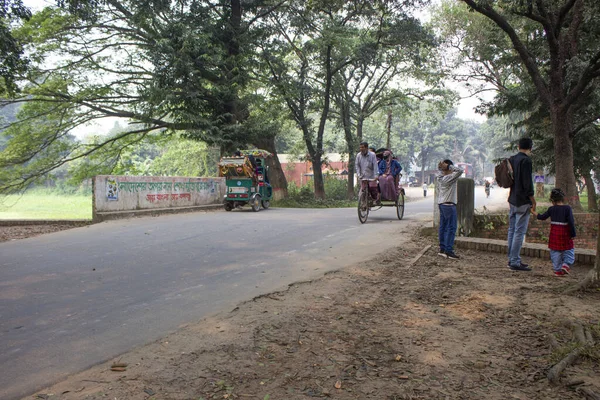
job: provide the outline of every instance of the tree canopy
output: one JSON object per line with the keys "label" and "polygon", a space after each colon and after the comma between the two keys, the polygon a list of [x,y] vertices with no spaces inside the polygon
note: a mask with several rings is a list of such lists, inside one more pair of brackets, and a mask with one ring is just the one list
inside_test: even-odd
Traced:
{"label": "tree canopy", "polygon": [[[326,151],[347,152],[350,170],[358,142],[364,138],[392,147],[426,169],[432,159],[446,155],[472,162],[483,173],[507,142],[526,134],[534,137],[540,151],[537,159],[555,169],[558,183],[576,203],[575,172],[595,169],[596,163],[579,162],[584,158],[599,158],[592,146],[580,152],[573,143],[595,143],[600,112],[598,82],[600,76],[599,5],[591,0],[541,0],[534,2],[467,0],[442,3],[429,25],[423,25],[414,15],[427,1],[413,0],[373,1],[200,0],[168,1],[64,0],[33,14],[18,0],[3,2],[0,9],[0,108],[5,118],[0,121],[0,192],[18,191],[69,163],[71,174],[81,179],[99,171],[150,173],[149,159],[187,173],[206,169],[180,169],[176,163],[161,161],[158,153],[146,158],[143,148],[165,147],[185,161],[185,138],[198,142],[187,149],[198,157],[201,151],[226,153],[238,147],[257,146],[276,152],[276,144],[288,143],[313,163],[315,196],[324,197],[321,169]],[[479,112],[502,117],[481,125],[458,120],[453,110],[458,98],[443,85],[448,76],[466,85],[475,94],[492,89],[497,94],[493,101],[481,104]],[[97,135],[90,126],[89,140],[73,137],[82,126],[111,117],[122,118],[128,127],[108,135]],[[285,178],[277,161],[271,166],[280,176],[271,176],[273,184],[286,188]],[[511,123],[517,135],[502,134]],[[352,180],[348,180],[348,194],[353,195]]]}
{"label": "tree canopy", "polygon": [[494,104],[488,104],[488,110],[496,113],[507,114],[514,110],[526,111],[539,122],[543,121],[546,135],[553,138],[557,185],[565,190],[570,201],[578,208],[579,204],[574,168],[573,138],[586,126],[597,122],[600,117],[600,111],[595,100],[598,94],[598,80],[600,73],[600,32],[599,24],[600,6],[598,2],[586,0],[545,0],[522,2],[499,0],[461,0],[474,14],[447,2],[442,11],[443,20],[450,23],[443,25],[455,40],[448,40],[449,45],[456,49],[460,60],[467,62],[475,79],[491,84],[499,91]]}

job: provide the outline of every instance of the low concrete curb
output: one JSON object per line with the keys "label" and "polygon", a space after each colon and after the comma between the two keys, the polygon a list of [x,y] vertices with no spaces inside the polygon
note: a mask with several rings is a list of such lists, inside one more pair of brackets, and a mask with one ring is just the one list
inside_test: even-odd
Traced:
{"label": "low concrete curb", "polygon": [[[482,251],[501,253],[508,253],[508,246],[506,240],[487,239],[467,237],[456,237],[455,242],[455,246],[459,248],[470,249]],[[550,252],[547,245],[542,244],[524,243],[522,249],[521,254],[530,257],[540,258],[546,260],[550,260]],[[575,249],[575,261],[579,264],[589,264],[594,265],[596,257],[596,251],[587,249]]]}
{"label": "low concrete curb", "polygon": [[111,220],[139,217],[156,216],[167,214],[172,214],[205,211],[223,209],[223,205],[220,203],[214,204],[199,206],[188,207],[166,208],[121,211],[109,212],[95,213],[93,221],[95,223]]}

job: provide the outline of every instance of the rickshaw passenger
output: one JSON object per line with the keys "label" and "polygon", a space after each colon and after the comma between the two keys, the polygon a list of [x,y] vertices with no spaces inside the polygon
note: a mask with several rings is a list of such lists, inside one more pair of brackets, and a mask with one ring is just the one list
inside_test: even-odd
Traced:
{"label": "rickshaw passenger", "polygon": [[270,185],[269,178],[268,179],[267,169],[262,165],[262,161],[259,159],[260,160],[256,160],[256,173],[258,174],[262,174],[265,183]]}
{"label": "rickshaw passenger", "polygon": [[402,168],[398,161],[392,157],[392,153],[388,150],[383,153],[383,159],[380,161],[378,166],[379,170],[379,185],[381,192],[382,198],[388,200],[394,200],[398,197],[396,179]]}

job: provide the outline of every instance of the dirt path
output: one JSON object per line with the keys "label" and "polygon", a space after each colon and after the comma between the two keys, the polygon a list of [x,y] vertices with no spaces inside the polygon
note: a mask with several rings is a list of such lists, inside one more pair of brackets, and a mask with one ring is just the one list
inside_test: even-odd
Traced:
{"label": "dirt path", "polygon": [[4,226],[0,226],[0,242],[22,239],[60,231],[73,228],[85,224],[77,225],[70,225],[48,224],[42,224],[38,225],[22,225]]}
{"label": "dirt path", "polygon": [[[176,333],[77,375],[37,394],[38,398],[63,399],[305,399],[317,397],[344,399],[578,399],[582,388],[600,393],[598,354],[593,350],[566,372],[561,384],[552,387],[546,379],[547,369],[571,348],[571,332],[565,322],[574,320],[591,327],[596,336],[598,331],[600,292],[576,296],[559,294],[567,283],[581,278],[586,271],[577,269],[566,279],[552,277],[550,265],[534,259],[532,273],[514,273],[507,270],[505,256],[465,251],[460,262],[438,258],[433,239],[416,235],[408,245],[386,256],[327,275],[319,280],[291,285],[287,291],[264,296],[242,304],[235,309],[184,327]],[[552,352],[548,338],[549,333],[557,337],[560,348]],[[411,267],[410,261],[427,245],[434,245]],[[112,362],[127,363],[126,371],[110,371]]]}

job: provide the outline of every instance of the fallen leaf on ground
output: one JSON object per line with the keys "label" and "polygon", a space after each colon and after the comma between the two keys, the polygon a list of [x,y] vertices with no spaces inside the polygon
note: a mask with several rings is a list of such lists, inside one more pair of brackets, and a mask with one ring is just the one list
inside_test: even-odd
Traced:
{"label": "fallen leaf on ground", "polygon": [[337,380],[334,386],[336,389],[340,389],[342,385],[341,381],[338,380],[338,382]]}
{"label": "fallen leaf on ground", "polygon": [[110,366],[113,367],[126,367],[129,365],[126,363],[114,363]]}

